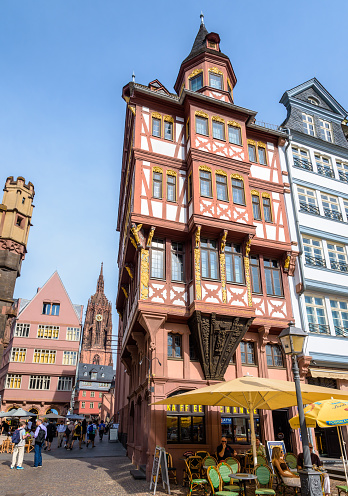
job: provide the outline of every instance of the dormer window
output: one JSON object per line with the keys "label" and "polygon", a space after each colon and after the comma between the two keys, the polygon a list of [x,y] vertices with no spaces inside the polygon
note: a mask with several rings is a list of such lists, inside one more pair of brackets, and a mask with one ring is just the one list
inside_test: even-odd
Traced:
{"label": "dormer window", "polygon": [[189,82],[190,88],[190,90],[194,91],[198,91],[203,85],[203,74],[202,72],[196,76],[191,78]]}
{"label": "dormer window", "polygon": [[222,75],[213,73],[209,73],[209,86],[216,89],[221,90],[223,89],[223,80]]}
{"label": "dormer window", "polygon": [[319,106],[319,102],[316,98],[312,97],[308,97],[308,101],[312,104],[318,106]]}
{"label": "dormer window", "polygon": [[208,39],[208,48],[213,49],[217,50],[215,49],[217,49],[217,44],[213,41],[209,41]]}

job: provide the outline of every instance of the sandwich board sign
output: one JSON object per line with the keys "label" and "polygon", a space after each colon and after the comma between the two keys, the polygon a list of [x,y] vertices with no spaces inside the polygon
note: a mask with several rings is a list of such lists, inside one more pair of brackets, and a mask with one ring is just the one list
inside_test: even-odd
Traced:
{"label": "sandwich board sign", "polygon": [[156,491],[159,474],[160,469],[161,470],[161,474],[163,487],[165,490],[167,485],[168,494],[170,494],[170,490],[169,479],[166,454],[165,449],[156,445],[154,456],[151,476],[150,491],[154,485],[154,496]]}

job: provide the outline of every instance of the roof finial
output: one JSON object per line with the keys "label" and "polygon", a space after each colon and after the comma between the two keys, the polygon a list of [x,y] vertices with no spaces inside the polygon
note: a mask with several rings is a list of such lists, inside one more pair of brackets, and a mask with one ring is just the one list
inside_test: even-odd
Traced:
{"label": "roof finial", "polygon": [[202,11],[201,12],[200,16],[201,20],[201,25],[205,26],[203,25],[205,25],[204,22],[204,15]]}
{"label": "roof finial", "polygon": [[133,69],[132,77],[132,81],[135,82],[135,74]]}
{"label": "roof finial", "polygon": [[103,269],[103,261],[101,264],[101,268],[100,273],[97,284],[97,292],[99,292],[103,293],[104,291],[104,286]]}

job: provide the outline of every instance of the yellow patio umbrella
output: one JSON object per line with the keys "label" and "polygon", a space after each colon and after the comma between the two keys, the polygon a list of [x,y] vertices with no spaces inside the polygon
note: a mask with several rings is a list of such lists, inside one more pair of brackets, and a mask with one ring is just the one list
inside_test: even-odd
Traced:
{"label": "yellow patio umbrella", "polygon": [[[348,486],[348,476],[346,468],[347,464],[347,455],[342,433],[339,427],[343,425],[348,425],[348,401],[337,399],[337,390],[332,398],[320,401],[317,401],[306,406],[304,410],[306,424],[307,428],[313,428],[317,425],[322,428],[327,428],[336,426],[338,435],[344,468],[347,486]],[[292,418],[289,421],[291,428],[296,429],[300,427],[299,416],[297,415]]]}
{"label": "yellow patio umbrella", "polygon": [[[251,431],[251,440],[253,451],[253,455],[255,466],[257,461],[256,452],[256,443],[253,411],[257,409],[273,410],[295,406],[297,405],[297,400],[295,386],[294,382],[255,377],[247,375],[227,382],[220,382],[216,384],[173,396],[154,403],[154,405],[185,404],[197,404],[209,406],[235,406],[245,408],[249,411]],[[303,403],[306,404],[325,399],[335,396],[348,401],[348,393],[328,388],[306,384],[301,384]]]}

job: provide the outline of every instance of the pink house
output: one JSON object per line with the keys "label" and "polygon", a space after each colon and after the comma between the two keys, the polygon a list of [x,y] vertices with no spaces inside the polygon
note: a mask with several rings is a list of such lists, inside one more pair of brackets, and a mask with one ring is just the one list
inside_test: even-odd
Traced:
{"label": "pink house", "polygon": [[66,412],[70,406],[71,392],[74,384],[82,327],[83,305],[73,305],[57,272],[56,271],[31,300],[18,299],[18,314],[12,328],[9,344],[4,352],[0,374],[0,393],[2,397],[1,411],[9,411],[15,406],[20,406],[29,411],[42,415],[52,411],[62,414]]}

